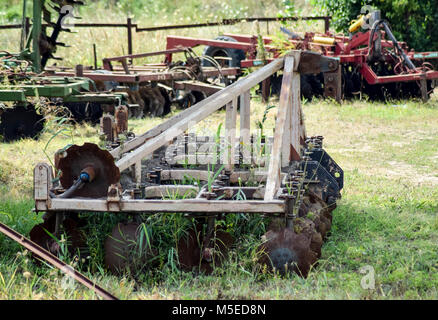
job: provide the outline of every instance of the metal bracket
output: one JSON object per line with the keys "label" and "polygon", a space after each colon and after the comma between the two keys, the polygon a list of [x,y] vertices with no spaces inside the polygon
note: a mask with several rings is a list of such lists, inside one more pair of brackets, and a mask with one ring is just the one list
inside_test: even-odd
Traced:
{"label": "metal bracket", "polygon": [[51,166],[45,163],[38,163],[34,169],[34,190],[35,208],[36,212],[41,211],[46,211],[48,208],[48,202],[50,199],[50,190],[52,187],[53,173],[52,175],[53,170]]}

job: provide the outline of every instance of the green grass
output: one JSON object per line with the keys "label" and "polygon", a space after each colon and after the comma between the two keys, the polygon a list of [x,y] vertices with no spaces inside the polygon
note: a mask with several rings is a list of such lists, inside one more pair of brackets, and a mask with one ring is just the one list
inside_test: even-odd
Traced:
{"label": "green grass", "polygon": [[[325,148],[345,171],[345,185],[342,198],[334,214],[332,233],[324,245],[322,258],[306,280],[294,275],[283,278],[261,272],[255,261],[255,249],[264,229],[263,221],[254,218],[250,224],[231,216],[226,222],[237,239],[237,244],[225,266],[208,276],[179,272],[171,258],[175,256],[176,235],[181,235],[182,225],[188,222],[175,214],[151,216],[145,224],[152,230],[152,241],[158,252],[157,266],[133,278],[126,276],[121,278],[110,275],[103,269],[102,243],[105,236],[122,217],[109,214],[90,216],[89,242],[91,246],[90,263],[68,261],[81,267],[84,273],[122,299],[378,299],[437,299],[438,271],[437,253],[438,249],[438,158],[436,137],[438,133],[438,101],[435,97],[427,105],[416,101],[383,104],[379,103],[347,102],[341,106],[327,101],[315,101],[304,105],[308,135],[325,135]],[[28,140],[1,145],[0,166],[1,193],[0,198],[0,220],[26,235],[32,226],[40,221],[40,217],[32,212],[32,168],[39,161],[47,161],[42,150],[51,136],[47,131],[39,141]],[[0,299],[97,299],[94,294],[77,284],[76,290],[60,290],[63,278],[58,271],[36,266],[25,256],[16,254],[22,250],[17,244],[0,235],[1,256],[0,261]],[[96,141],[97,127],[78,126],[73,129],[73,142]],[[365,290],[360,286],[363,275],[359,272],[365,265],[375,269],[375,290]],[[130,125],[138,134],[157,124],[160,119],[130,120]],[[57,137],[49,145],[47,153],[52,156],[56,149],[72,142],[70,138]],[[253,128],[262,117],[265,106],[256,100],[254,104]],[[220,112],[201,124],[197,130],[221,123],[224,113]],[[265,124],[266,130],[272,130],[275,117],[275,109],[268,114]]]}
{"label": "green grass", "polygon": [[[78,23],[125,23],[128,16],[141,27],[197,23],[209,21],[218,21],[225,18],[266,17],[274,17],[285,10],[283,0],[272,0],[261,2],[257,0],[244,0],[219,2],[212,0],[190,0],[185,2],[183,6],[177,1],[158,0],[158,1],[131,0],[114,2],[102,1],[85,1],[87,5],[83,6],[75,13],[83,19],[68,21],[69,24]],[[72,28],[75,33],[61,32],[58,41],[67,44],[68,48],[58,47],[55,56],[62,57],[63,61],[49,60],[49,65],[56,64],[66,66],[73,66],[77,64],[88,66],[94,65],[93,56],[93,44],[96,44],[98,64],[101,68],[103,58],[124,55],[128,54],[127,39],[127,31],[123,28]],[[212,39],[223,33],[248,34],[256,34],[256,25],[251,22],[243,22],[232,26],[219,26],[191,29],[181,29],[152,32],[133,32],[133,53],[140,53],[166,50],[166,37],[169,35],[186,36]],[[21,0],[0,0],[0,24],[21,23]],[[0,49],[14,53],[19,51],[20,30],[0,30]],[[312,22],[289,23],[297,31],[324,30],[322,21]],[[280,32],[278,23],[269,22],[269,25],[265,23],[260,23],[262,35],[276,35]],[[297,15],[311,15],[312,9],[302,0],[296,1]],[[163,56],[144,59],[136,59],[137,63],[163,61]],[[202,54],[203,46],[196,48],[197,53]],[[182,57],[176,54],[176,58]]]}
{"label": "green grass", "polygon": [[[66,260],[121,299],[411,299],[438,299],[438,273],[438,139],[438,100],[435,96],[428,104],[417,101],[397,101],[386,104],[361,101],[347,102],[340,106],[329,101],[315,101],[304,105],[308,135],[325,135],[324,147],[345,171],[343,197],[334,213],[332,233],[324,245],[322,258],[306,280],[294,275],[283,278],[259,272],[254,251],[264,231],[264,221],[258,218],[246,222],[233,215],[228,218],[227,225],[237,238],[237,244],[225,266],[208,277],[179,272],[175,265],[175,242],[187,221],[178,215],[167,214],[150,217],[147,222],[158,257],[157,266],[133,278],[111,276],[103,268],[103,240],[114,225],[126,217],[112,214],[89,215],[88,241],[91,255],[82,262],[65,256]],[[47,144],[58,128],[52,121],[39,141],[25,140],[9,144],[0,144],[0,220],[27,236],[32,227],[41,221],[41,214],[32,213],[33,169],[38,162],[49,162],[55,151],[70,143],[98,142],[98,127],[76,125]],[[183,8],[174,1],[154,1],[152,5],[135,8],[136,2],[120,1],[120,8],[100,1],[83,8],[80,13],[84,22],[125,22],[128,13],[142,26],[185,23],[245,16],[275,16],[282,7],[281,1],[256,2],[252,0],[234,1],[208,8],[214,1],[191,0]],[[0,299],[97,299],[96,295],[77,283],[75,290],[62,290],[64,277],[60,272],[45,266],[36,266],[18,244],[0,235]],[[60,48],[56,55],[66,57],[62,65],[92,64],[92,44],[97,43],[98,59],[127,53],[125,29],[74,29],[78,34],[62,34],[60,39],[73,47]],[[223,32],[255,34],[255,24],[242,23],[235,26],[223,26],[199,29],[134,34],[134,53],[163,50],[167,34],[212,38]],[[0,48],[14,52],[18,50],[19,31],[8,30],[0,32]],[[20,9],[18,0],[0,1],[9,5],[0,10],[0,22],[5,23],[16,20]],[[360,285],[363,275],[359,271],[367,265],[375,269],[375,290],[365,290]],[[130,120],[130,127],[138,134],[160,123],[163,119]],[[208,128],[215,128],[225,119],[223,110],[204,121],[195,129],[199,133]],[[265,106],[257,100],[253,104],[252,128],[262,119]],[[294,31],[322,30],[321,24],[296,23]],[[267,135],[273,130],[275,109],[268,114],[264,125]],[[270,33],[276,34],[279,25],[269,24]],[[299,0],[304,15],[312,12]],[[262,33],[267,34],[267,24],[261,24]]]}

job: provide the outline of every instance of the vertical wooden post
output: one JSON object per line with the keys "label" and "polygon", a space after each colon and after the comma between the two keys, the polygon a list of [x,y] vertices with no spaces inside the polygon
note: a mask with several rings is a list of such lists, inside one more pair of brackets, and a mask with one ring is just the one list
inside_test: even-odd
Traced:
{"label": "vertical wooden post", "polygon": [[[132,20],[131,18],[127,18],[127,28],[128,46],[128,55],[132,55],[133,53],[132,33]],[[130,59],[130,64],[132,64],[132,59]]]}
{"label": "vertical wooden post", "polygon": [[261,84],[262,97],[262,101],[265,103],[268,102],[270,96],[271,78],[272,77],[268,77],[268,78],[264,80]]}
{"label": "vertical wooden post", "polygon": [[141,182],[141,172],[142,170],[141,161],[137,162],[134,166],[135,174],[135,180],[137,184],[140,184]]}
{"label": "vertical wooden post", "polygon": [[25,38],[27,42],[28,36],[29,38],[30,28],[30,18],[28,17],[26,17],[25,22]]}
{"label": "vertical wooden post", "polygon": [[240,148],[242,156],[242,164],[251,164],[251,138],[250,133],[251,135],[250,129],[251,130],[250,126],[251,122],[250,113],[250,92],[249,90],[245,92],[240,96]]}
{"label": "vertical wooden post", "polygon": [[300,73],[294,72],[292,80],[292,100],[290,124],[291,125],[290,138],[290,145],[288,150],[290,150],[289,161],[294,160],[296,161],[301,159],[301,143],[300,138],[302,134],[301,119],[301,106],[300,83]]}
{"label": "vertical wooden post", "polygon": [[225,168],[232,170],[234,166],[235,158],[236,131],[237,111],[237,97],[230,102],[226,106],[226,110],[225,133],[225,137],[224,160]]}
{"label": "vertical wooden post", "polygon": [[291,159],[291,155],[292,153],[291,149],[292,133],[292,111],[290,107],[288,107],[286,111],[286,118],[284,126],[283,137],[282,145],[281,150],[281,167],[283,167],[288,166]]}
{"label": "vertical wooden post", "polygon": [[93,43],[93,49],[94,63],[94,67],[96,71],[98,67],[97,60],[97,50],[96,45],[97,44]]}
{"label": "vertical wooden post", "polygon": [[420,89],[423,103],[425,103],[427,102],[429,98],[427,90],[427,81],[425,75],[423,74],[421,79],[420,82]]}
{"label": "vertical wooden post", "polygon": [[[290,161],[298,161],[301,157],[301,144],[304,143],[305,137],[305,130],[303,124],[301,103],[300,82],[300,73],[294,72],[292,76],[292,85],[291,104],[287,111],[282,150],[282,167],[285,167],[289,165]],[[295,55],[295,65],[299,64],[299,55]]]}
{"label": "vertical wooden post", "polygon": [[84,73],[84,69],[83,65],[79,65],[81,64],[77,65],[76,64],[75,72],[75,76],[78,77],[83,77]]}
{"label": "vertical wooden post", "polygon": [[330,17],[325,17],[324,20],[324,28],[326,35],[329,31],[330,27]]}
{"label": "vertical wooden post", "polygon": [[288,109],[291,109],[290,113],[293,114],[292,107],[293,96],[295,95],[294,89],[296,89],[296,82],[300,75],[297,72],[298,78],[294,76],[294,70],[296,69],[299,62],[299,56],[300,52],[298,50],[297,54],[289,55],[285,57],[284,70],[279,105],[275,129],[274,140],[270,156],[270,160],[264,200],[269,201],[273,200],[280,184],[282,157],[282,148],[285,146],[283,142],[285,133],[286,124],[288,124]]}

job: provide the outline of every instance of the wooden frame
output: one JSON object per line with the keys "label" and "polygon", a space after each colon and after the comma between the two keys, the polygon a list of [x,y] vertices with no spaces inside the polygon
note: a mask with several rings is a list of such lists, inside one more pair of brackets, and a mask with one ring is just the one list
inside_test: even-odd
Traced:
{"label": "wooden frame", "polygon": [[[233,170],[235,155],[239,153],[246,157],[245,145],[250,145],[250,116],[251,112],[250,89],[283,69],[283,78],[272,149],[268,170],[253,174],[257,182],[266,181],[266,187],[257,195],[264,200],[209,200],[198,195],[195,199],[175,200],[139,200],[119,195],[101,199],[63,199],[50,197],[51,184],[47,182],[52,170],[48,165],[38,164],[34,170],[36,211],[45,211],[154,212],[205,213],[207,214],[228,213],[254,213],[281,214],[288,210],[287,200],[279,200],[278,194],[281,193],[281,182],[286,176],[281,171],[282,167],[288,167],[292,161],[300,161],[301,149],[306,138],[300,96],[300,72],[321,72],[318,66],[323,66],[328,58],[302,51],[292,51],[286,55],[272,62],[233,84],[174,116],[143,134],[110,151],[120,171],[132,170],[137,182],[141,182],[142,172],[142,160],[150,156],[159,148],[168,144],[195,124],[226,105],[225,136],[226,145],[224,159],[230,182],[244,181],[249,179],[249,172]],[[165,170],[161,172],[163,180],[182,180],[185,175],[193,175],[206,182],[209,178],[208,171],[196,170]],[[236,127],[238,99],[240,99],[240,136],[236,137],[237,132]],[[151,197],[172,188],[159,186],[154,189],[149,189]],[[337,61],[333,59],[332,64],[338,67]],[[235,148],[238,140],[240,148]],[[191,190],[189,186],[181,190]]]}

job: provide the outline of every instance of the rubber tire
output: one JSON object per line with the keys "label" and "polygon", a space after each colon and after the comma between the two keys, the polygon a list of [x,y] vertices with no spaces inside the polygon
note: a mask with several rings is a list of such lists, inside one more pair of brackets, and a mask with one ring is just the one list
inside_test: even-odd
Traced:
{"label": "rubber tire", "polygon": [[[212,57],[213,58],[216,56],[225,56],[231,58],[229,62],[228,67],[236,67],[240,68],[241,64],[239,63],[247,57],[244,51],[239,49],[223,48],[211,46],[207,46],[204,51],[203,55]],[[234,42],[237,42],[237,40],[231,37],[224,36],[220,36],[214,39],[217,40]],[[209,61],[203,60],[201,65],[206,67],[213,66]]]}
{"label": "rubber tire", "polygon": [[165,100],[165,105],[164,105],[162,117],[165,116],[171,112],[172,101],[171,103],[171,101],[168,93],[167,90],[161,87],[159,88],[161,93]]}
{"label": "rubber tire", "polygon": [[18,106],[12,109],[8,109],[3,112],[0,118],[0,134],[2,135],[5,142],[10,142],[24,138],[30,138],[37,139],[44,127],[45,120],[43,116],[37,113],[33,105],[26,107],[22,106]]}
{"label": "rubber tire", "polygon": [[98,124],[103,114],[102,106],[98,103],[90,102],[79,103],[81,102],[67,102],[63,103],[64,107],[68,109],[71,113],[72,117],[75,121],[79,123],[84,122],[90,122],[93,124]]}

